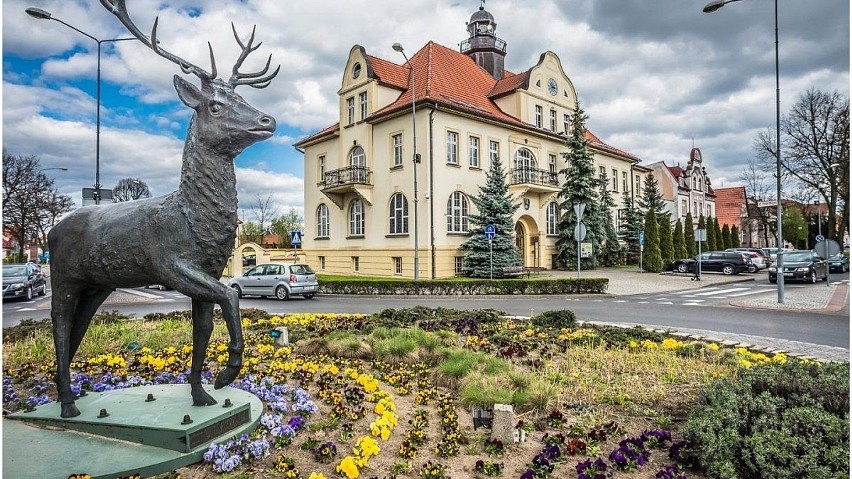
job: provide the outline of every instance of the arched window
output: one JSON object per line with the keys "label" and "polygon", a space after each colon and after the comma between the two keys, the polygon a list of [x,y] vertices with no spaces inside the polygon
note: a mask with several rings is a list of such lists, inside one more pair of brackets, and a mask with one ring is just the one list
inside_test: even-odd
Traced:
{"label": "arched window", "polygon": [[551,202],[547,205],[546,214],[546,225],[547,235],[558,235],[558,229],[559,211],[558,206],[556,202]]}
{"label": "arched window", "polygon": [[402,193],[396,193],[391,198],[389,208],[389,234],[404,234],[408,233],[408,205],[407,200]]}
{"label": "arched window", "polygon": [[447,204],[447,229],[449,233],[468,233],[468,200],[463,192],[456,191],[451,194]]}
{"label": "arched window", "polygon": [[359,199],[355,199],[350,203],[349,212],[349,236],[363,236],[365,228],[365,220],[362,201]]}
{"label": "arched window", "polygon": [[317,225],[317,229],[316,233],[317,237],[329,237],[329,212],[328,208],[326,204],[320,204],[317,209],[316,214]]}
{"label": "arched window", "polygon": [[515,183],[526,183],[531,182],[534,177],[534,171],[536,168],[536,162],[535,157],[529,149],[525,148],[520,148],[516,153],[514,159],[513,179]]}
{"label": "arched window", "polygon": [[349,158],[349,163],[351,171],[351,181],[355,183],[367,183],[367,177],[366,156],[364,150],[361,146],[356,146],[350,151]]}

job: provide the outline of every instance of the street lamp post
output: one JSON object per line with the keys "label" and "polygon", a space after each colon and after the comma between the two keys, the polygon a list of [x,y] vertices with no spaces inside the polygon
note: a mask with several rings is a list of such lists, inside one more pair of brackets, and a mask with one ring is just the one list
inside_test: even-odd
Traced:
{"label": "street lamp post", "polygon": [[417,164],[420,163],[420,158],[417,152],[416,139],[416,109],[414,83],[414,68],[404,51],[403,46],[399,43],[393,43],[392,48],[403,55],[409,67],[409,88],[411,92],[412,125],[413,141],[412,145],[413,149],[413,180],[414,194],[413,198],[414,208],[414,213],[413,217],[414,225],[414,280],[416,283],[419,279],[419,233],[418,210],[418,193],[417,170]]}
{"label": "street lamp post", "polygon": [[[778,303],[784,303],[783,245],[782,222],[783,208],[782,210],[781,159],[780,124],[780,81],[779,58],[778,11],[778,0],[774,0],[774,7],[775,35],[775,59],[776,93],[776,200],[777,262],[776,266],[777,274],[777,283]],[[715,11],[727,4],[741,0],[715,0],[709,3],[703,8],[703,12],[710,13]]]}
{"label": "street lamp post", "polygon": [[101,186],[100,181],[100,127],[101,93],[101,43],[136,40],[136,38],[129,37],[125,38],[105,39],[99,39],[57,18],[53,17],[51,13],[39,8],[32,7],[26,9],[26,13],[35,19],[52,20],[56,21],[68,27],[89,38],[97,43],[97,73],[96,88],[97,92],[96,135],[96,153],[95,180],[93,198],[96,205],[100,204],[100,190]]}

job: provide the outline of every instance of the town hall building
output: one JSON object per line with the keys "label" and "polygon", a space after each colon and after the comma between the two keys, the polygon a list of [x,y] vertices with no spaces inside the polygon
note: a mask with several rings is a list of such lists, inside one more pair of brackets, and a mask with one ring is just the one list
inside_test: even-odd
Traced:
{"label": "town hall building", "polygon": [[[552,268],[560,214],[557,195],[564,180],[557,172],[564,168],[571,114],[577,106],[577,93],[558,56],[548,50],[528,70],[516,73],[505,70],[506,42],[496,36],[496,24],[492,15],[481,6],[467,24],[468,38],[462,42],[459,51],[431,42],[410,55],[398,44],[399,63],[372,55],[359,45],[353,46],[343,71],[339,96],[339,121],[295,143],[304,154],[305,224],[303,247],[308,262],[323,273],[433,279],[459,275],[464,254],[458,247],[468,239],[473,226],[467,218],[475,212],[471,197],[477,195],[492,162],[502,162],[514,201],[521,205],[514,216],[514,231],[496,233],[512,235],[525,265]],[[587,130],[586,134],[599,176],[605,176],[619,208],[624,195],[640,195],[642,177],[650,171],[633,155],[607,144]]]}

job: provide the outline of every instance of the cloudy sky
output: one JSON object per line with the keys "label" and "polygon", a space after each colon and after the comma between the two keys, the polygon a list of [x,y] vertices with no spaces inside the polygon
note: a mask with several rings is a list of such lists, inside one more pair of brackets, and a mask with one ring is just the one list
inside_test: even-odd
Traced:
{"label": "cloudy sky", "polygon": [[[746,161],[753,156],[752,143],[757,132],[775,126],[775,86],[774,3],[769,0],[743,0],[706,15],[701,11],[707,0],[488,0],[485,7],[496,17],[496,34],[507,42],[506,69],[517,72],[528,69],[548,49],[559,56],[590,118],[586,125],[605,142],[638,156],[644,165],[660,161],[685,164],[693,144],[700,148],[715,186],[735,186]],[[282,213],[294,206],[302,214],[303,163],[292,142],[337,121],[337,91],[350,47],[360,43],[369,53],[401,64],[405,60],[390,47],[400,41],[410,54],[431,40],[454,49],[467,37],[465,23],[480,5],[480,0],[291,0],[127,0],[130,15],[146,34],[159,15],[158,39],[164,48],[208,70],[207,40],[213,44],[219,70],[227,73],[239,53],[228,23],[233,21],[244,40],[255,23],[262,47],[246,61],[244,71],[261,68],[270,52],[282,71],[267,89],[238,88],[248,102],[276,118],[279,126],[274,138],[249,148],[236,160],[240,206],[245,210],[271,194]],[[3,0],[3,147],[13,154],[40,156],[43,167],[67,167],[68,171],[51,171],[60,190],[81,205],[81,188],[94,184],[97,43],[55,21],[37,20],[26,15],[25,8],[35,6],[101,40],[128,36],[122,25],[95,0]],[[176,190],[185,133],[191,111],[178,101],[171,79],[180,69],[133,41],[102,44],[101,184],[111,188],[123,177],[137,177],[147,182],[154,196]],[[849,0],[779,0],[779,18],[782,115],[808,87],[849,96]]]}

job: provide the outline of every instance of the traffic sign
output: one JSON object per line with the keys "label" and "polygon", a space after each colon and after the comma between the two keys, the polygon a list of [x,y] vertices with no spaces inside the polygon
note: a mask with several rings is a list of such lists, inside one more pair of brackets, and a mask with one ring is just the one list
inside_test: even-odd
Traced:
{"label": "traffic sign", "polygon": [[644,231],[640,231],[639,234],[639,243],[640,245],[644,245],[645,243],[645,236]]}
{"label": "traffic sign", "polygon": [[494,226],[493,224],[489,224],[485,226],[484,230],[485,238],[490,241],[494,239],[496,235],[496,231]]}
{"label": "traffic sign", "polygon": [[290,233],[290,242],[292,246],[297,246],[301,245],[302,240],[301,239],[302,235],[301,231],[294,231]]}
{"label": "traffic sign", "polygon": [[825,238],[824,236],[820,234],[815,237],[816,242],[821,242],[825,240]]}
{"label": "traffic sign", "polygon": [[575,227],[574,232],[575,240],[579,242],[581,242],[585,239],[586,233],[586,228],[584,224],[582,223],[578,223]]}

